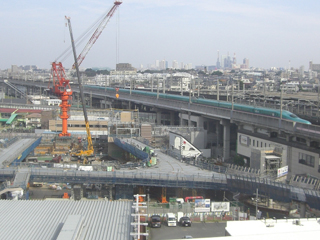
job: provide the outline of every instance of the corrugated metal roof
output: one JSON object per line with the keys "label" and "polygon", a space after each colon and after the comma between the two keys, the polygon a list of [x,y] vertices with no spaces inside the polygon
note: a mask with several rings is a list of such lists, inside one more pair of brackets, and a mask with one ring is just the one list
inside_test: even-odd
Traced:
{"label": "corrugated metal roof", "polygon": [[101,239],[112,239],[123,240],[130,239],[130,221],[131,217],[132,201],[110,201],[98,200],[84,201],[62,200],[58,201],[52,200],[24,200],[18,201],[4,200],[0,200],[0,220],[1,232],[0,239],[31,239],[33,240],[56,239],[60,232],[69,215],[81,215],[84,219],[84,226],[83,231],[86,231],[84,239],[92,239],[96,240]]}

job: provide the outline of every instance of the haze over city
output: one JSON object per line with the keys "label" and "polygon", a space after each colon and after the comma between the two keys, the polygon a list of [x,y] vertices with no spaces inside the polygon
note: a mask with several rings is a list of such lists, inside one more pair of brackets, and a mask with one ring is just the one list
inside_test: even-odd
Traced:
{"label": "haze over city", "polygon": [[[288,68],[289,66],[297,68],[303,65],[307,68],[310,60],[316,63],[320,62],[319,30],[320,20],[319,12],[320,2],[308,0],[304,1],[288,1],[284,0],[276,1],[241,1],[231,0],[227,1],[207,0],[178,0],[174,1],[166,0],[124,0],[81,65],[82,68],[97,67],[106,67],[115,68],[118,48],[118,62],[127,62],[137,67],[154,64],[156,60],[167,60],[170,68],[173,60],[195,65],[215,65],[217,60],[217,50],[223,55],[236,53],[238,64],[245,58],[250,59],[250,66],[263,68],[278,67]],[[41,68],[51,68],[50,63],[56,59],[70,44],[69,30],[65,25],[65,16],[70,16],[75,38],[79,36],[112,7],[114,0],[100,1],[89,1],[85,0],[77,1],[20,1],[2,1],[0,12],[1,27],[2,31],[0,53],[0,69],[10,68],[11,65],[37,65]],[[66,68],[71,67],[73,59],[71,55],[63,63]],[[82,51],[84,44],[76,49],[78,54]]]}

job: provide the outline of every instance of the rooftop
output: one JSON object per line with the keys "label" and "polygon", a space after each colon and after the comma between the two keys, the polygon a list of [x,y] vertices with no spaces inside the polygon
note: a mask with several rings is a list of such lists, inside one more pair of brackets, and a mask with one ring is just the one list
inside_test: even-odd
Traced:
{"label": "rooftop", "polygon": [[[66,200],[62,201],[48,200],[35,201],[31,200],[12,201],[10,200],[0,200],[0,211],[2,216],[0,220],[1,228],[1,239],[30,239],[35,240],[52,239],[56,239],[66,234],[65,231],[72,230],[74,235],[81,236],[81,239],[129,239],[130,235],[131,211],[132,201],[107,201],[103,200],[81,201]],[[70,219],[78,218],[76,226],[70,225]]]}

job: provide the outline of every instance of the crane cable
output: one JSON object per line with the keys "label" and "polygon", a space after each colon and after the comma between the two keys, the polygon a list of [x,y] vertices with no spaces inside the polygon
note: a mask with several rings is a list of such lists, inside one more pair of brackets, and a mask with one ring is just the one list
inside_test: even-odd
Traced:
{"label": "crane cable", "polygon": [[117,17],[116,24],[117,25],[116,32],[117,30],[116,35],[116,64],[120,63],[119,62],[119,38],[120,26],[119,22],[120,24],[120,8],[117,13]]}
{"label": "crane cable", "polygon": [[[109,11],[107,11],[99,17],[87,30],[75,40],[75,45],[78,46],[85,40],[89,37],[87,36],[91,36],[95,29],[96,29],[97,25],[101,23],[101,22],[104,18],[106,14],[108,14]],[[57,62],[59,60],[62,62],[71,55],[72,51],[72,47],[71,44],[56,58],[55,62]]]}

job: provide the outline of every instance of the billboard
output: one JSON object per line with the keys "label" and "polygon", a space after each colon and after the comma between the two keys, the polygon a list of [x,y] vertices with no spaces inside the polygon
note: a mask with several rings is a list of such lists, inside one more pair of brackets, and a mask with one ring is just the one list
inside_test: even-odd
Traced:
{"label": "billboard", "polygon": [[214,212],[220,212],[224,211],[225,212],[229,212],[230,210],[230,203],[228,202],[212,202],[211,205],[211,211]]}
{"label": "billboard", "polygon": [[288,166],[285,166],[281,168],[278,168],[277,175],[277,177],[281,177],[287,174],[288,174]]}
{"label": "billboard", "polygon": [[242,135],[240,135],[240,139],[238,140],[240,140],[240,144],[247,146],[251,145],[250,144],[250,140],[249,137]]}
{"label": "billboard", "polygon": [[210,212],[210,199],[195,199],[195,212]]}

